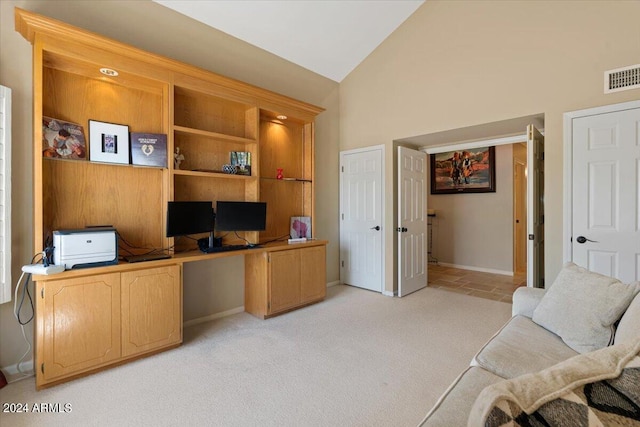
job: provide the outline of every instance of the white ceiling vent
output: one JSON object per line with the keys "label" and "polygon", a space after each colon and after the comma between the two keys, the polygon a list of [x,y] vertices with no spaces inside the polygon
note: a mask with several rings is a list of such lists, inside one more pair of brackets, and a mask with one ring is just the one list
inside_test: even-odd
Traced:
{"label": "white ceiling vent", "polygon": [[630,66],[607,71],[604,73],[604,93],[609,93],[632,89],[640,88],[640,64]]}

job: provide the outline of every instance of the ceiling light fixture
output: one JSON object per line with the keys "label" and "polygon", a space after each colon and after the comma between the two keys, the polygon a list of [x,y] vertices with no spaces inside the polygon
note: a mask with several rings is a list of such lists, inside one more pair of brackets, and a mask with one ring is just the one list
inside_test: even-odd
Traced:
{"label": "ceiling light fixture", "polygon": [[276,115],[277,119],[282,120],[286,120],[287,118],[287,116],[285,115],[277,115],[277,117]]}
{"label": "ceiling light fixture", "polygon": [[100,72],[105,75],[112,77],[115,77],[119,75],[119,73],[115,70],[108,68],[100,68]]}

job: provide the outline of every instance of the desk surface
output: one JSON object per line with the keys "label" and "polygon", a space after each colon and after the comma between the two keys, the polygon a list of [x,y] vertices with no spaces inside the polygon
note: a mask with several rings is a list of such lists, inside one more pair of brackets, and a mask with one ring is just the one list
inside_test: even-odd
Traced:
{"label": "desk surface", "polygon": [[276,242],[252,248],[214,253],[206,253],[196,250],[174,254],[170,258],[158,260],[130,263],[124,261],[115,265],[67,270],[61,273],[53,275],[33,275],[32,280],[37,281],[55,280],[92,275],[135,270],[171,265],[182,264],[190,262],[221,258],[241,255],[281,251],[296,248],[319,246],[328,244],[328,240],[310,240],[306,242],[289,244],[286,242]]}

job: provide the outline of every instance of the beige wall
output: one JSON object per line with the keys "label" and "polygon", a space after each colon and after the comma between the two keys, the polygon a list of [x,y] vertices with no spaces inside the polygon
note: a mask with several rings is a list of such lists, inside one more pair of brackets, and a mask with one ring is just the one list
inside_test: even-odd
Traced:
{"label": "beige wall", "polygon": [[[640,62],[640,1],[446,1],[428,0],[340,84],[340,150],[347,150],[371,145],[386,144],[386,158],[392,159],[393,140],[541,113],[545,115],[546,154],[545,159],[546,248],[545,263],[547,284],[554,279],[562,265],[563,165],[563,112],[640,99],[640,89],[603,95],[603,71]],[[386,278],[384,290],[393,291],[394,247],[387,247],[385,255]],[[388,161],[385,175],[387,200],[393,200],[393,165]],[[393,242],[393,203],[386,206],[386,239]]]}
{"label": "beige wall", "polygon": [[[338,84],[282,59],[194,21],[150,1],[13,1],[1,0],[0,5],[0,83],[13,89],[12,230],[13,282],[19,277],[21,265],[29,263],[35,250],[32,246],[32,168],[31,164],[32,112],[31,44],[14,31],[14,6],[30,10],[95,32],[120,41],[307,102],[327,108],[316,121],[316,225],[315,236],[330,240],[327,255],[327,281],[339,281],[338,260],[338,226],[337,222],[338,200],[338,112]],[[229,260],[193,263],[185,267],[184,306],[184,321],[212,315],[243,306],[243,274],[230,274],[230,270],[245,271],[236,256]],[[13,303],[0,305],[0,367],[7,367],[16,363],[26,349],[17,323],[13,317]],[[31,337],[31,323],[26,332]]]}
{"label": "beige wall", "polygon": [[489,270],[502,273],[511,273],[513,268],[513,151],[511,144],[496,146],[495,156],[496,174],[496,193],[480,193],[428,195],[428,208],[436,210],[436,216],[433,220],[433,254],[439,262],[464,267]]}

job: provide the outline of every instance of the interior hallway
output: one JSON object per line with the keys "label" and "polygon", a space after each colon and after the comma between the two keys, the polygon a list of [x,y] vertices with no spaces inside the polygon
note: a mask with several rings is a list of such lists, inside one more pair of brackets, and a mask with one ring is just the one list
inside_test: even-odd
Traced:
{"label": "interior hallway", "polygon": [[526,286],[526,273],[519,273],[513,276],[466,270],[434,264],[430,263],[428,267],[428,285],[436,288],[440,288],[483,298],[511,303],[513,292],[519,287]]}

